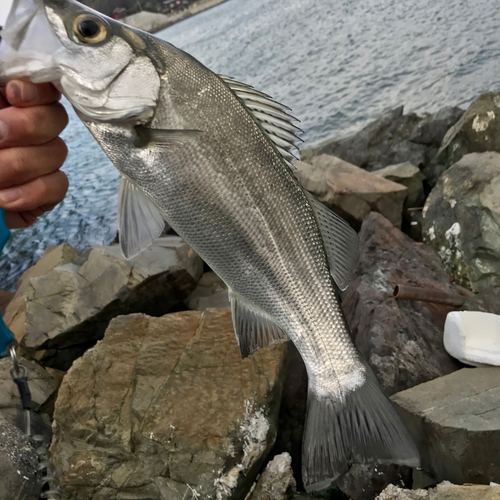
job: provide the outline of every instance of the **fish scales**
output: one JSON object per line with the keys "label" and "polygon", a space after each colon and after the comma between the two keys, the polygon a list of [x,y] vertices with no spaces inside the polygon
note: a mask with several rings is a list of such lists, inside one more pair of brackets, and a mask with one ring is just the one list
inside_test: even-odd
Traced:
{"label": "fish scales", "polygon": [[130,140],[124,140],[114,130],[111,138],[106,137],[107,125],[85,122],[100,142],[113,163],[144,190],[162,210],[168,222],[202,257],[233,291],[274,319],[299,349],[312,379],[316,381],[318,391],[335,392],[342,397],[339,379],[352,378],[353,370],[364,371],[349,336],[331,280],[320,234],[315,217],[300,185],[246,108],[217,76],[199,64],[185,64],[181,54],[160,44],[156,49],[168,61],[173,60],[168,75],[163,75],[157,112],[151,122],[151,127],[161,129],[195,129],[205,131],[195,140],[174,148],[166,163],[163,153],[157,154],[153,166],[144,167],[144,152],[135,152]]}
{"label": "fish scales", "polygon": [[242,357],[267,344],[290,339],[297,347],[305,363],[309,377],[308,402],[303,448],[302,473],[307,492],[326,488],[355,463],[396,463],[416,467],[419,462],[418,451],[388,399],[383,395],[373,374],[353,346],[333,281],[341,290],[347,288],[357,250],[357,240],[350,227],[303,190],[291,171],[293,121],[284,107],[252,88],[213,73],[189,55],[161,40],[107,18],[73,0],[15,0],[0,44],[0,82],[22,77],[38,82],[53,82],[63,93],[122,175],[118,223],[122,250],[129,258],[147,247],[164,229],[164,219],[195,249],[228,286],[232,303],[233,317]]}

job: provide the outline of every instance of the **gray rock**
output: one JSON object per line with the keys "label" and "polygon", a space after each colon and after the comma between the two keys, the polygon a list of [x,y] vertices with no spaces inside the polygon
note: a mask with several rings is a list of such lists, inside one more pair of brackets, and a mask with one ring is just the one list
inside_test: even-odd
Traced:
{"label": "gray rock", "polygon": [[[20,358],[20,364],[25,367],[33,404],[32,421],[32,428],[35,434],[41,434],[50,440],[51,432],[50,422],[47,417],[39,414],[40,410],[44,411],[51,401],[55,396],[58,384],[46,370],[35,362]],[[10,373],[12,366],[11,360],[7,358],[0,360],[0,415],[4,418],[11,424],[16,426],[24,432],[26,428],[25,421],[25,416],[21,404],[17,387],[11,378]]]}
{"label": "gray rock", "polygon": [[354,280],[344,296],[343,305],[355,344],[373,369],[387,394],[392,394],[459,369],[462,365],[448,355],[443,346],[443,331],[445,318],[450,309],[445,306],[439,306],[428,303],[397,299],[392,296],[395,284],[404,284],[458,294],[443,267],[438,255],[428,247],[414,242],[379,214],[373,213],[364,221],[360,234],[360,252]]}
{"label": "gray rock", "polygon": [[460,310],[485,312],[500,315],[500,288],[495,288],[483,290],[477,294],[467,299]]}
{"label": "gray rock", "polygon": [[337,486],[352,500],[372,500],[386,488],[390,484],[396,484],[404,487],[411,484],[412,476],[412,470],[407,467],[402,467],[391,464],[380,464],[375,466],[371,465],[355,464],[350,468],[349,472],[337,481]]}
{"label": "gray rock", "polygon": [[500,179],[500,152],[468,154],[445,172],[429,196],[422,212],[423,218],[422,224],[424,241],[437,251],[449,273],[454,277],[457,283],[473,291],[485,290],[500,286],[500,205],[499,201]]}
{"label": "gray rock", "polygon": [[319,200],[339,214],[355,227],[359,227],[364,218],[372,211],[381,213],[397,226],[401,226],[403,207],[404,201],[408,193],[407,188],[401,185],[379,177],[333,156],[321,155],[312,159],[312,165],[297,161],[295,174],[305,189],[317,196]]}
{"label": "gray rock", "polygon": [[420,170],[409,162],[406,162],[401,164],[385,167],[375,172],[375,175],[405,186],[408,190],[408,195],[405,201],[405,208],[422,207],[425,200],[423,185],[424,176]]}
{"label": "gray rock", "polygon": [[457,107],[445,107],[438,111],[437,113],[429,115],[417,124],[409,135],[409,140],[416,143],[439,148],[446,134],[451,127],[456,124],[459,119],[464,115],[464,110]]}
{"label": "gray rock", "polygon": [[470,153],[493,151],[500,152],[500,93],[487,92],[478,97],[470,106],[460,119],[448,132],[444,138],[436,158],[437,162],[449,167],[460,160],[464,156]]}
{"label": "gray rock", "polygon": [[[333,138],[319,145],[313,152],[317,155],[325,154],[336,156],[346,161],[369,171],[373,171],[390,165],[408,162],[418,166],[428,163],[435,153],[435,149],[430,150],[428,146],[414,142],[409,140],[410,135],[423,118],[413,113],[403,116],[403,105],[388,112],[378,119],[371,123],[355,134],[341,139]],[[309,159],[307,152],[303,159]]]}
{"label": "gray rock", "polygon": [[429,500],[429,491],[421,489],[415,490],[409,490],[390,484],[381,494],[377,496],[375,500]]}
{"label": "gray rock", "polygon": [[283,453],[274,457],[268,464],[259,479],[251,495],[249,500],[290,500],[293,496],[296,490],[296,484],[291,466],[292,459],[288,453]]}
{"label": "gray rock", "polygon": [[175,304],[182,302],[194,288],[202,272],[202,261],[180,238],[168,236],[159,239],[149,248],[129,261],[125,260],[118,246],[97,247],[85,252],[73,262],[57,267],[45,275],[30,280],[26,291],[26,333],[22,344],[30,351],[43,350],[37,357],[43,365],[67,371],[72,362],[102,337],[110,320],[118,315],[134,312],[141,312],[156,316],[167,313]]}
{"label": "gray rock", "polygon": [[496,367],[486,368],[467,368],[396,394],[392,398],[419,447],[423,469],[438,481],[449,480],[455,483],[471,483],[488,484],[492,481],[500,483],[500,368]]}
{"label": "gray rock", "polygon": [[164,500],[184,495],[187,484],[204,500],[244,499],[274,442],[284,372],[285,346],[277,345],[262,349],[243,361],[234,335],[230,310],[189,311],[153,318],[142,315],[122,316],[111,321],[104,339],[75,362],[65,377],[58,396],[54,418],[54,439],[52,447],[55,462],[61,471],[61,480],[66,496],[74,500],[142,498]]}
{"label": "gray rock", "polygon": [[38,500],[40,495],[41,487],[38,482],[37,473],[37,469],[38,461],[36,451],[28,438],[16,427],[8,422],[0,416],[0,500]]}
{"label": "gray rock", "polygon": [[196,310],[203,311],[209,308],[219,308],[230,307],[227,287],[220,277],[219,278],[215,272],[205,272],[198,282],[194,290],[185,301],[187,308],[191,310]]}

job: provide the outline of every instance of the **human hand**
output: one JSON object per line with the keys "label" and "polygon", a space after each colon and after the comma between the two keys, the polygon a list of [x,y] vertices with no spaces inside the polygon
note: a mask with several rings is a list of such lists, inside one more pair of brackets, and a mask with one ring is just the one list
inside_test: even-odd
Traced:
{"label": "human hand", "polygon": [[0,89],[0,207],[5,209],[5,221],[9,229],[27,227],[33,224],[38,217],[51,210],[64,198],[68,188],[68,180],[65,174],[59,170],[67,157],[67,148],[63,140],[58,137],[68,123],[68,118],[64,107],[59,103],[60,93],[50,84],[37,84],[13,79],[5,88]]}

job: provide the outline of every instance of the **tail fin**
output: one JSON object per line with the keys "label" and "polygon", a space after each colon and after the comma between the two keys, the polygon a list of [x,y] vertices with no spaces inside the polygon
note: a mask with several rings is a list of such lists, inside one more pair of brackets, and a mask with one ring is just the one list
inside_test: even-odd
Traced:
{"label": "tail fin", "polygon": [[302,466],[304,484],[307,492],[318,491],[326,488],[341,475],[345,474],[352,463],[391,463],[416,467],[420,465],[419,453],[411,437],[387,397],[382,393],[373,373],[368,367],[365,384],[346,395],[344,401],[337,401],[333,398],[319,398],[309,388],[306,428],[304,436]]}

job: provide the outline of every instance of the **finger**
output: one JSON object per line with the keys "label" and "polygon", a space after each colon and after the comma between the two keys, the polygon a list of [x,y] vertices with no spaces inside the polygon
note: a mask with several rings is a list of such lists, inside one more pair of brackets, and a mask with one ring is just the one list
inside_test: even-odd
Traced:
{"label": "finger", "polygon": [[63,164],[66,158],[68,150],[63,140],[58,137],[57,138],[43,145],[20,148],[11,148],[0,150],[0,189],[4,189],[10,187],[24,184],[38,177],[47,175],[58,170]]}
{"label": "finger", "polygon": [[0,149],[11,147],[19,147],[44,144],[56,138],[64,129],[68,122],[68,117],[63,105],[56,103],[45,106],[39,106],[28,108],[19,108],[11,107],[0,110]]}
{"label": "finger", "polygon": [[0,90],[0,109],[3,109],[9,106],[10,105],[7,100],[6,97],[6,89],[5,87],[1,87]]}
{"label": "finger", "polygon": [[50,174],[40,177],[20,186],[0,190],[0,206],[11,212],[19,212],[33,210],[42,207],[51,206],[57,204],[63,200],[68,188],[68,180],[66,176],[62,171],[59,170]]}
{"label": "finger", "polygon": [[6,97],[10,105],[21,108],[22,107],[28,107],[51,104],[59,101],[61,94],[53,85],[49,83],[35,84],[31,82],[19,80],[13,80],[7,84],[6,91]]}
{"label": "finger", "polygon": [[42,209],[37,209],[32,211],[18,212],[5,212],[5,220],[7,227],[11,229],[24,228],[31,226],[37,219],[39,217],[45,213],[46,211]]}

